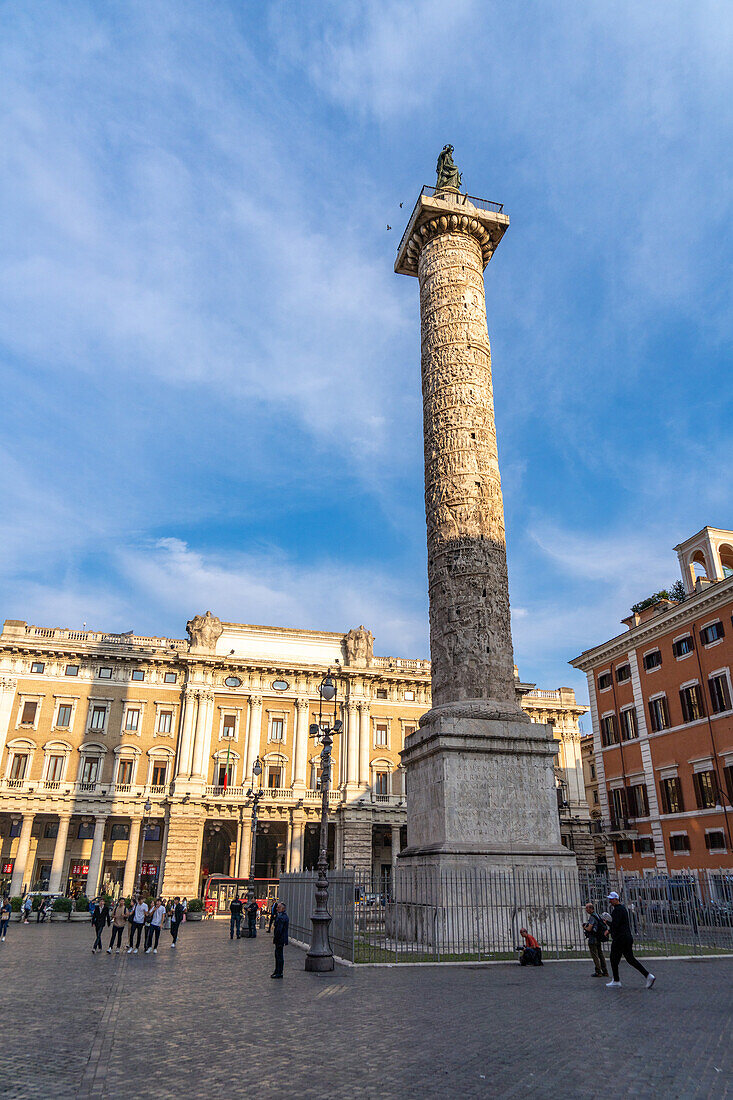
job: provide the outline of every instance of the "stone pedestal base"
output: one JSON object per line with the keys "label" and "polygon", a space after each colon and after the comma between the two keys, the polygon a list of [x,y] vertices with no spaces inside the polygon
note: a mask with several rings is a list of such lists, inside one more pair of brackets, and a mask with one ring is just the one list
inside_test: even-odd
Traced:
{"label": "stone pedestal base", "polygon": [[407,738],[402,756],[406,767],[408,807],[408,846],[398,858],[391,932],[400,939],[437,946],[439,951],[460,953],[482,947],[510,951],[520,943],[519,928],[524,925],[539,939],[552,935],[554,942],[571,941],[570,928],[577,929],[579,897],[575,854],[561,844],[553,764],[558,748],[551,727],[512,717],[494,718],[480,716],[485,705],[477,702],[442,707],[425,715],[418,730]]}
{"label": "stone pedestal base", "polygon": [[198,895],[200,882],[199,875],[205,817],[193,814],[184,814],[180,812],[171,816],[168,829],[166,850],[164,856],[163,880],[160,889],[164,897],[194,897]]}

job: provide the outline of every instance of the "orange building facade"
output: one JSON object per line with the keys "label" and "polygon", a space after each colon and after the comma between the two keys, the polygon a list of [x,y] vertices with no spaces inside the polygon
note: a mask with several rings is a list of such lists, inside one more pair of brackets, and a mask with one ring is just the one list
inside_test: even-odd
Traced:
{"label": "orange building facade", "polygon": [[613,846],[617,870],[638,874],[733,867],[733,572],[733,532],[707,527],[676,547],[684,586],[684,598],[651,597],[623,620],[628,631],[583,653],[570,663],[587,674],[593,727],[593,751],[598,789],[598,805],[591,807],[597,833]]}

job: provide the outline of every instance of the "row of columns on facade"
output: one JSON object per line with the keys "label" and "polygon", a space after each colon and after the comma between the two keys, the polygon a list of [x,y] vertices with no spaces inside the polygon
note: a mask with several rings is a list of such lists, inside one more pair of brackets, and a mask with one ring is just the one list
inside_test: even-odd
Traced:
{"label": "row of columns on facade", "polygon": [[[53,894],[62,892],[62,883],[68,836],[72,813],[58,814],[58,830],[56,836],[47,892]],[[32,830],[35,814],[24,813],[13,868],[10,889],[11,896],[20,894],[25,882]],[[105,828],[109,815],[96,815],[91,850],[86,888],[88,897],[96,896],[101,875]],[[122,893],[128,897],[135,885],[142,818],[130,817],[128,846],[124,870]],[[163,841],[163,851],[165,847],[165,835]]]}
{"label": "row of columns on facade", "polygon": [[[188,688],[185,694],[176,772],[176,781],[198,780],[206,783],[214,714],[214,693],[210,687]],[[340,739],[346,739],[346,784],[353,788],[369,786],[370,746],[370,703],[366,701],[350,701],[344,705],[344,729]],[[305,789],[308,758],[309,717],[312,704],[308,697],[297,697],[296,702],[296,716],[293,753],[293,787]],[[260,750],[263,698],[259,695],[250,695],[244,735],[244,757],[243,782],[247,783]]]}
{"label": "row of columns on facade", "polygon": [[[58,830],[56,836],[47,892],[53,894],[61,892],[69,828],[73,813],[58,814]],[[13,869],[10,890],[11,896],[20,894],[25,882],[33,823],[36,815],[24,813]],[[101,876],[105,828],[110,815],[96,815],[86,885],[87,897],[96,897]],[[124,869],[122,888],[122,896],[129,896],[136,884],[137,863],[143,818],[130,817],[128,845]],[[285,870],[295,872],[303,869],[306,818],[287,821],[286,861]],[[242,819],[237,822],[236,848],[234,862],[234,876],[241,879],[249,877],[252,856],[252,833],[250,820]],[[343,821],[336,821],[336,866],[343,865]],[[392,862],[394,867],[400,848],[400,825],[392,824]],[[162,885],[168,828],[168,815],[166,815],[158,880]]]}

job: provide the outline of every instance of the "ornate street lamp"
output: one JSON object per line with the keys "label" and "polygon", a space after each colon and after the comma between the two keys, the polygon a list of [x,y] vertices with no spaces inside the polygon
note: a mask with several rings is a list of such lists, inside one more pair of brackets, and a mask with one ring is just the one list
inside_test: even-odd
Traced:
{"label": "ornate street lamp", "polygon": [[150,816],[152,805],[150,799],[147,797],[144,807],[144,813],[142,825],[142,837],[139,866],[137,889],[136,893],[139,896],[142,889],[142,873],[147,825],[146,819]]}
{"label": "ornate street lamp", "polygon": [[259,779],[262,773],[262,765],[258,755],[253,765],[253,775],[252,786],[247,793],[247,797],[252,799],[251,840],[251,847],[250,870],[247,896],[249,902],[255,899],[255,870],[256,842],[258,818],[258,804],[264,793],[261,787]]}
{"label": "ornate street lamp", "polygon": [[[317,868],[318,874],[315,892],[316,906],[311,918],[312,924],[311,942],[305,961],[305,970],[313,972],[328,972],[334,970],[334,959],[329,937],[331,918],[328,909],[327,847],[328,843],[328,811],[332,758],[333,735],[341,733],[342,723],[337,717],[337,682],[331,677],[330,667],[319,687],[319,722],[310,726],[310,736],[323,741],[320,757],[321,767],[321,811],[319,856]],[[333,717],[331,722],[323,722],[322,711],[323,703],[333,702]]]}

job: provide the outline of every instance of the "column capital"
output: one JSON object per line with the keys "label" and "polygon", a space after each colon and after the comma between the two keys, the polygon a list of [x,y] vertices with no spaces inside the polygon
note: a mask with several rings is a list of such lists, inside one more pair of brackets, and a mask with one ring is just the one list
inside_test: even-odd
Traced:
{"label": "column capital", "polygon": [[11,676],[0,676],[0,691],[9,692],[15,692],[17,685],[17,679]]}
{"label": "column capital", "polygon": [[298,696],[295,701],[297,709],[303,709],[307,710],[310,705],[310,698],[306,695]]}
{"label": "column capital", "polygon": [[249,698],[250,698],[250,703],[252,707],[261,707],[263,703],[263,696],[259,694],[251,694]]}
{"label": "column capital", "polygon": [[347,711],[351,714],[351,713],[355,713],[358,711],[360,704],[355,700],[349,699],[346,704]]}

